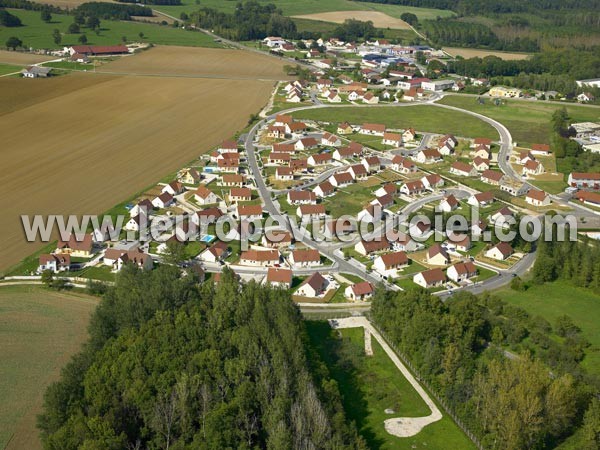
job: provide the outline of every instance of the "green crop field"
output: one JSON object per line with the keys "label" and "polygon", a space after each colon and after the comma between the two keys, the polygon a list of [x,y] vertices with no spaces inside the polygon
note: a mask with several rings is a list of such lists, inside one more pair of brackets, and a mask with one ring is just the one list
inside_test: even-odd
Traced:
{"label": "green crop field", "polygon": [[563,281],[557,281],[541,285],[534,285],[522,293],[505,287],[495,292],[501,299],[521,307],[533,315],[540,315],[553,324],[558,316],[568,314],[577,326],[581,328],[584,335],[591,343],[591,347],[586,350],[586,356],[582,363],[591,373],[600,374],[600,330],[597,326],[600,322],[600,296],[593,293],[589,290],[577,287]]}
{"label": "green crop field", "polygon": [[[507,127],[511,133],[514,140],[521,146],[525,146],[535,143],[549,143],[550,135],[550,120],[554,111],[562,107],[562,105],[550,103],[546,103],[542,101],[505,100],[505,104],[496,107],[488,98],[483,105],[478,103],[475,97],[459,95],[446,95],[439,103],[458,107],[485,115],[499,121]],[[566,104],[568,112],[573,122],[592,121],[600,121],[600,108],[597,108]]]}
{"label": "green crop field", "polygon": [[[283,14],[287,16],[336,11],[367,11],[371,10],[383,12],[393,17],[399,18],[402,13],[409,12],[416,14],[420,20],[429,19],[434,19],[437,17],[448,17],[455,14],[451,11],[429,8],[424,8],[396,5],[388,5],[362,2],[358,2],[347,0],[259,0],[259,2],[264,4],[273,3],[282,10]],[[234,12],[237,1],[211,0],[182,0],[182,5],[174,6],[167,6],[163,5],[155,6],[154,9],[167,13],[175,17],[179,17],[180,13],[194,11],[202,7],[207,7],[226,12]]]}
{"label": "green crop field", "polygon": [[449,133],[463,137],[485,137],[496,140],[499,138],[495,129],[490,125],[466,113],[454,112],[428,105],[417,105],[402,107],[391,106],[367,107],[328,107],[296,112],[292,115],[298,119],[325,121],[337,123],[347,121],[353,124],[360,124],[366,122],[383,123],[389,128],[406,128],[413,127],[419,131],[445,134]]}
{"label": "green crop field", "polygon": [[[128,42],[137,42],[141,41],[156,44],[207,47],[221,47],[212,38],[200,32],[189,31],[169,26],[128,21],[101,20],[100,31],[98,35],[93,31],[86,28],[81,29],[82,33],[78,34],[67,34],[68,27],[73,21],[73,16],[53,14],[51,23],[47,23],[41,20],[39,11],[11,10],[9,11],[21,19],[23,26],[14,28],[0,27],[0,46],[4,46],[8,38],[12,36],[18,37],[26,47],[53,49],[61,48],[68,45],[77,45],[79,36],[85,34],[90,45],[113,45],[121,43],[124,36]],[[52,35],[54,29],[59,29],[62,34],[62,42],[58,45],[54,43]],[[143,40],[138,36],[143,33]]]}
{"label": "green crop field", "polygon": [[[427,426],[415,436],[406,438],[399,438],[386,433],[383,421],[392,417],[414,417],[430,415],[430,410],[414,389],[399,371],[376,340],[372,340],[374,356],[366,356],[364,352],[364,332],[362,328],[340,330],[341,337],[324,322],[306,321],[310,344],[319,354],[328,367],[333,379],[337,381],[342,396],[344,408],[348,418],[356,423],[360,434],[364,437],[370,449],[424,449],[435,450],[456,449],[467,450],[475,447],[451,420],[445,414],[442,420]],[[396,412],[392,415],[384,414],[386,408],[391,408]]]}
{"label": "green crop field", "polygon": [[[81,294],[51,291],[38,286],[0,286],[0,362],[0,397],[2,404],[0,411],[0,448],[31,449],[41,448],[36,427],[36,416],[40,411],[44,391],[47,386],[58,378],[60,369],[79,348],[87,336],[87,325],[89,318],[97,303],[96,298]],[[10,447],[5,446],[10,439]]]}
{"label": "green crop field", "polygon": [[0,76],[1,76],[17,72],[21,72],[22,68],[21,66],[17,66],[6,64],[0,64]]}

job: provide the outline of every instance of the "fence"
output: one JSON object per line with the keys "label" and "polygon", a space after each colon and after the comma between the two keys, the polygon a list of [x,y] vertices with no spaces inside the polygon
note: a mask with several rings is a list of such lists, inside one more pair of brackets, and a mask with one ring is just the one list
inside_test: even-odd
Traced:
{"label": "fence", "polygon": [[412,364],[406,357],[396,346],[391,339],[389,339],[386,333],[375,324],[369,314],[366,315],[373,326],[380,334],[403,362],[411,371],[415,376],[418,382],[423,385],[428,392],[453,420],[456,424],[475,445],[480,450],[485,450],[485,449],[479,440],[457,416],[444,400],[429,384],[421,375],[419,371]]}

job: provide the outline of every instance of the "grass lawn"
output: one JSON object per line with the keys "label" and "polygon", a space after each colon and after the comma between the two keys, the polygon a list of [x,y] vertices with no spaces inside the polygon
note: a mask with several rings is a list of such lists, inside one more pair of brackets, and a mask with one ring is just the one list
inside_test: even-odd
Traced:
{"label": "grass lawn", "polygon": [[6,64],[4,64],[0,63],[0,76],[5,75],[12,73],[19,72],[22,70],[22,66],[17,66]]}
{"label": "grass lawn", "polygon": [[74,61],[58,61],[54,62],[49,62],[42,65],[48,67],[59,69],[74,70],[94,70],[94,64],[81,63]]}
{"label": "grass lawn", "polygon": [[98,302],[97,298],[75,293],[53,291],[37,286],[2,286],[0,290],[0,360],[0,396],[2,403],[0,410],[0,448],[4,448],[12,435],[11,448],[41,449],[36,426],[36,415],[40,413],[45,388],[58,378],[60,369],[80,347],[87,336],[87,323]]}
{"label": "grass lawn", "polygon": [[[356,423],[360,434],[365,438],[370,449],[413,449],[426,448],[431,450],[442,449],[470,449],[475,447],[469,441],[447,416],[440,421],[428,426],[415,436],[408,438],[398,438],[387,433],[384,428],[384,421],[389,418],[402,416],[409,417],[425,416],[431,412],[417,393],[392,362],[376,340],[372,340],[374,356],[366,356],[364,352],[364,332],[362,328],[346,329],[338,331],[330,328],[326,321],[306,321],[310,344],[319,354],[328,367],[333,378],[337,381],[342,397],[342,402],[348,418]],[[391,408],[396,412],[392,415],[384,414],[386,408]]]}
{"label": "grass lawn", "polygon": [[371,186],[367,186],[363,183],[355,183],[338,189],[333,197],[326,198],[323,202],[328,213],[334,218],[338,218],[343,215],[355,215],[362,210],[366,204],[375,199],[373,192],[375,188]]}
{"label": "grass lawn", "polygon": [[75,276],[84,278],[88,278],[101,281],[108,281],[115,282],[116,274],[111,271],[111,267],[102,265],[102,266],[89,267],[84,269],[79,273],[75,273]]}
{"label": "grass lawn", "polygon": [[530,179],[529,183],[542,190],[548,193],[553,194],[558,194],[563,192],[568,185],[565,181],[545,181]]}
{"label": "grass lawn", "polygon": [[576,325],[580,327],[584,335],[590,342],[592,346],[586,350],[586,356],[582,363],[591,373],[600,374],[600,329],[598,325],[600,321],[600,297],[588,290],[560,280],[542,285],[533,285],[525,292],[518,292],[508,288],[503,288],[494,292],[501,298],[523,308],[533,315],[539,315],[547,319],[553,325],[557,317],[564,314],[569,315]]}
{"label": "grass lawn", "polygon": [[[89,45],[114,45],[122,42],[122,36],[126,37],[128,42],[140,41],[139,32],[144,34],[143,41],[155,44],[208,47],[222,47],[210,37],[200,32],[188,31],[167,26],[129,21],[102,20],[99,35],[91,30],[82,27],[82,34],[86,34]],[[0,27],[0,42],[4,43],[11,36],[15,36],[22,40],[25,46],[36,48],[56,49],[68,45],[79,44],[78,39],[81,34],[67,34],[67,29],[73,21],[73,16],[68,15],[52,14],[52,20],[49,24],[41,20],[39,12],[35,11],[15,10],[11,9],[10,13],[19,17],[23,23],[22,27],[12,28]],[[62,42],[58,45],[53,42],[52,33],[54,29],[59,29],[62,34]]]}
{"label": "grass lawn", "polygon": [[[474,96],[446,95],[439,103],[458,107],[483,114],[497,120],[506,126],[512,134],[513,139],[521,146],[528,146],[534,143],[544,143],[549,144],[550,134],[550,122],[553,112],[563,105],[550,104],[539,101],[506,100],[504,105],[494,106],[490,100],[486,99],[485,104],[480,105]],[[600,121],[600,108],[589,108],[570,104],[566,104],[567,110],[573,122],[592,121]]]}
{"label": "grass lawn", "polygon": [[449,133],[464,137],[484,137],[497,140],[499,136],[492,126],[476,118],[464,113],[453,112],[427,105],[419,105],[406,107],[375,107],[359,108],[355,107],[325,108],[297,112],[292,115],[297,119],[325,121],[338,123],[343,121],[347,121],[353,124],[361,124],[365,122],[383,123],[390,128],[399,128],[403,129],[413,127],[420,131],[444,134]]}

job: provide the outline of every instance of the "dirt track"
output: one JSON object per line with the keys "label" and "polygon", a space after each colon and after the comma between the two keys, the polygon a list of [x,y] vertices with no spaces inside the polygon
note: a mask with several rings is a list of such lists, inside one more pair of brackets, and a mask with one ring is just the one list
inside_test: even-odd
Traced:
{"label": "dirt track", "polygon": [[278,80],[286,78],[283,71],[284,62],[272,57],[239,50],[168,46],[158,46],[149,50],[131,57],[122,58],[102,66],[102,72],[137,74],[146,75],[205,77],[241,79],[253,79]]}
{"label": "dirt track", "polygon": [[19,214],[45,214],[100,213],[162,178],[235,133],[245,125],[250,114],[258,111],[267,102],[273,86],[273,82],[149,77],[118,77],[80,73],[46,80],[0,79],[0,98],[9,100],[0,102],[0,135],[4,137],[1,151],[0,196],[3,212],[0,222],[0,233],[3,243],[0,255],[0,270],[5,269],[36,250],[41,245],[25,243]]}
{"label": "dirt track", "polygon": [[342,23],[348,19],[354,19],[364,21],[372,21],[375,27],[381,28],[402,29],[410,29],[410,27],[407,23],[400,19],[394,18],[382,12],[370,11],[339,11],[335,12],[329,12],[292,16],[297,18],[337,23]]}

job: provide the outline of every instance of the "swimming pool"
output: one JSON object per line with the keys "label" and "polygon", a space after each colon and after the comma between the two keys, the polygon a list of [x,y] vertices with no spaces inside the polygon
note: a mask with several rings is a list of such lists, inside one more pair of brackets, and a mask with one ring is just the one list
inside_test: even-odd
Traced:
{"label": "swimming pool", "polygon": [[209,244],[207,243],[211,243],[215,238],[215,236],[213,235],[207,235],[209,234],[201,236],[200,241]]}

